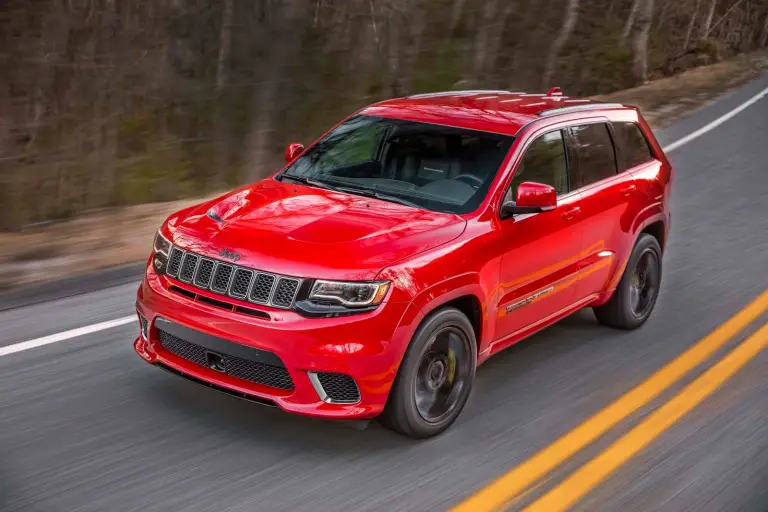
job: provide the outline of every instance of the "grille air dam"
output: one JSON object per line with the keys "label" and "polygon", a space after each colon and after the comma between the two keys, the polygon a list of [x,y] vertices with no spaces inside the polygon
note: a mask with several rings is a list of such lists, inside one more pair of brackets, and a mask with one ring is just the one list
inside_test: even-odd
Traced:
{"label": "grille air dam", "polygon": [[[293,390],[294,386],[290,375],[278,357],[273,353],[245,346],[208,335],[179,325],[164,319],[156,319],[156,328],[160,342],[164,349],[183,359],[210,369],[210,354],[214,354],[222,359],[225,374],[247,381],[283,390]],[[194,343],[190,338],[201,343]]]}

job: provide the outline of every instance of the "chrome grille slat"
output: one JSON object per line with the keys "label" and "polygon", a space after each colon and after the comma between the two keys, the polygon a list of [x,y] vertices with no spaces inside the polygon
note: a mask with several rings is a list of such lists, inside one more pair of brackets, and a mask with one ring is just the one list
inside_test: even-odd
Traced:
{"label": "chrome grille slat", "polygon": [[209,290],[217,294],[282,309],[291,309],[302,282],[302,279],[266,272],[260,270],[238,266],[212,259],[172,246],[166,275],[199,288]]}

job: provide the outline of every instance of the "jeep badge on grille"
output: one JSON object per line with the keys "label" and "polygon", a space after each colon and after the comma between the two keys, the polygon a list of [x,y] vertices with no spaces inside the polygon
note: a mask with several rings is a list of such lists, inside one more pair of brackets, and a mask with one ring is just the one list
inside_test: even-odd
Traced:
{"label": "jeep badge on grille", "polygon": [[240,254],[231,251],[225,248],[223,250],[219,252],[219,256],[226,258],[234,262],[238,262],[241,257]]}

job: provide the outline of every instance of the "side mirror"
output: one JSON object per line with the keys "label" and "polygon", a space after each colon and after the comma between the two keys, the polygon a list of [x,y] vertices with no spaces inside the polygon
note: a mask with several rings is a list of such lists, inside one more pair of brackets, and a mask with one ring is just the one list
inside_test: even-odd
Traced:
{"label": "side mirror", "polygon": [[555,209],[557,205],[557,193],[553,186],[532,182],[523,182],[518,187],[516,195],[516,202],[509,201],[502,204],[501,211],[502,218],[507,218],[516,214],[535,213],[551,211]]}
{"label": "side mirror", "polygon": [[285,151],[284,156],[286,163],[290,163],[304,150],[304,146],[300,143],[294,143],[287,144]]}

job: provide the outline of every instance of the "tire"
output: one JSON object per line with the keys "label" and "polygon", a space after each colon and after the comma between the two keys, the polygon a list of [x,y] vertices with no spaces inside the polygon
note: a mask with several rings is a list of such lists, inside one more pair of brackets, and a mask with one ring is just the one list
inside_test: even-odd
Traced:
{"label": "tire", "polygon": [[[447,430],[458,417],[467,402],[474,378],[477,358],[477,346],[473,327],[467,317],[456,308],[444,307],[430,314],[418,328],[411,341],[398,372],[383,413],[379,417],[379,422],[386,427],[408,437],[419,439],[433,437]],[[435,402],[428,412],[424,410],[430,399],[425,397],[435,397]],[[445,412],[440,414],[441,397],[445,399]],[[442,370],[443,385],[437,375]],[[441,353],[445,348],[448,353],[445,359]],[[452,370],[450,352],[454,353]],[[417,395],[422,398],[417,405]]]}
{"label": "tire", "polygon": [[[618,286],[610,300],[602,306],[593,308],[595,316],[602,324],[616,328],[630,330],[638,328],[650,317],[658,297],[661,282],[662,270],[662,253],[657,239],[650,234],[641,234],[636,243]],[[651,287],[647,293],[636,292],[637,287],[648,281]],[[647,271],[634,272],[640,267],[645,267]]]}

